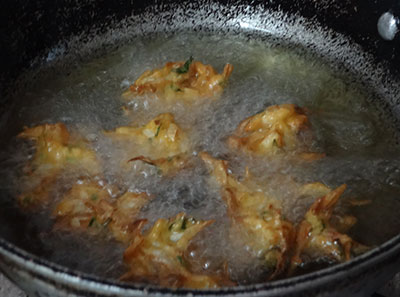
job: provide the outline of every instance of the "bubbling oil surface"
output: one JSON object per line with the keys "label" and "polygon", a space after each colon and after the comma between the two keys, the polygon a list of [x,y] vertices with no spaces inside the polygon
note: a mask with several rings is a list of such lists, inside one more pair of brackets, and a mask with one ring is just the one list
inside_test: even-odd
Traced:
{"label": "bubbling oil surface", "polygon": [[[258,183],[282,202],[285,218],[298,223],[312,202],[295,196],[297,186],[307,182],[320,181],[334,188],[345,182],[349,187],[336,211],[355,215],[359,221],[350,233],[355,239],[367,245],[378,245],[396,235],[400,229],[399,209],[400,163],[397,157],[399,152],[390,130],[390,119],[380,117],[373,93],[365,89],[353,78],[332,69],[323,59],[270,43],[248,40],[240,37],[185,33],[177,35],[156,35],[135,38],[131,43],[101,57],[69,68],[57,68],[57,75],[43,75],[19,97],[10,121],[1,129],[9,129],[11,123],[14,136],[26,126],[48,123],[64,122],[70,130],[77,130],[88,140],[102,162],[104,175],[108,183],[117,185],[123,190],[145,191],[155,197],[141,212],[140,217],[149,219],[149,225],[159,218],[167,218],[183,211],[199,219],[214,219],[215,223],[194,239],[195,249],[186,255],[196,271],[217,271],[224,262],[228,263],[231,276],[241,284],[263,281],[263,269],[261,263],[248,249],[245,242],[229,238],[229,219],[218,189],[209,185],[207,171],[200,160],[195,159],[195,166],[169,178],[161,177],[152,166],[136,162],[128,170],[121,168],[121,162],[131,159],[127,145],[112,142],[101,132],[125,124],[142,125],[164,111],[173,113],[176,123],[189,134],[194,157],[202,150],[227,160],[234,175],[242,177],[245,166],[249,167]],[[28,144],[10,139],[8,148],[1,155],[1,185],[3,210],[17,213],[21,232],[18,236],[13,234],[9,216],[0,219],[0,235],[34,253],[43,255],[49,260],[71,268],[105,277],[118,278],[123,272],[122,255],[124,247],[113,241],[82,234],[51,232],[52,220],[49,216],[50,208],[37,213],[26,214],[19,212],[12,197],[21,189],[19,174],[33,152]],[[231,150],[226,144],[226,139],[242,120],[259,112],[271,105],[293,103],[307,110],[314,135],[312,147],[327,154],[325,159],[312,163],[293,163],[282,157],[276,160],[245,156]],[[231,63],[235,68],[221,99],[198,102],[191,105],[164,103],[153,98],[143,97],[127,102],[120,96],[145,70],[162,67],[167,61],[183,61],[191,56],[221,72],[225,63]],[[80,174],[70,174],[61,178],[52,194],[56,202]],[[346,199],[371,199],[372,204],[351,208],[346,206]],[[127,116],[121,109],[126,104],[131,112]]]}

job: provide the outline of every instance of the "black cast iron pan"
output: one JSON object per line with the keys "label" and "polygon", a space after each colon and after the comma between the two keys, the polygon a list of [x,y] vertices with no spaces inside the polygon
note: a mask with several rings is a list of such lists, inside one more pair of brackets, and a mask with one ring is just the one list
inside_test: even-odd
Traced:
{"label": "black cast iron pan", "polygon": [[[192,2],[166,1],[24,1],[2,1],[1,18],[1,39],[0,110],[4,116],[12,104],[9,95],[22,86],[16,83],[20,74],[27,70],[31,71],[50,61],[46,58],[51,50],[62,45],[65,50],[56,59],[68,58],[70,52],[76,51],[77,45],[89,44],[92,39],[101,36],[110,36],[110,29],[123,33],[114,38],[114,43],[97,43],[96,47],[113,48],[131,34],[147,34],[153,31],[174,31],[187,30],[211,32],[217,31],[244,34],[250,38],[254,35],[279,39],[320,52],[322,56],[330,56],[343,67],[357,68],[367,81],[373,84],[384,99],[385,110],[399,122],[400,117],[399,108],[400,101],[398,83],[400,76],[400,39],[397,33],[398,17],[398,5],[392,1],[336,1],[332,0],[232,1],[200,1]],[[0,270],[32,296],[169,296],[173,295],[298,296],[368,296],[400,270],[400,235],[349,262],[301,276],[255,285],[206,291],[196,291],[184,289],[174,290],[150,286],[121,283],[88,275],[48,262],[44,253],[36,244],[34,239],[29,243],[16,234],[27,232],[22,223],[14,227],[15,234],[4,232],[0,241]],[[82,46],[82,55],[91,54],[99,49],[88,46]],[[11,221],[18,219],[7,213],[3,204],[2,218]],[[12,132],[2,131],[2,138],[12,137]],[[243,27],[243,19],[252,26]],[[380,74],[371,73],[371,68]],[[380,29],[376,28],[380,19]],[[285,21],[289,26],[281,26]],[[323,34],[324,42],[319,41]]]}

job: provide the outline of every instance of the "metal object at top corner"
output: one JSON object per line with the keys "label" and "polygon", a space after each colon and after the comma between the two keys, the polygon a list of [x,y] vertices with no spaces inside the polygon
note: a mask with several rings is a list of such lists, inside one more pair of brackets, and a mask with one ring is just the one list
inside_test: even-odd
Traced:
{"label": "metal object at top corner", "polygon": [[392,11],[388,11],[388,12],[383,13],[378,20],[377,27],[379,35],[385,40],[390,41],[395,39],[398,34],[400,30],[400,18],[393,13]]}

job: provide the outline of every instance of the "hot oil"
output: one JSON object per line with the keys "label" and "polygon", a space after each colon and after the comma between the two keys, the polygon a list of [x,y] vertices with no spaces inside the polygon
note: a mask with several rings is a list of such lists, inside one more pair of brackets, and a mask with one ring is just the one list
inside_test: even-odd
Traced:
{"label": "hot oil", "polygon": [[[218,271],[227,263],[233,278],[243,284],[263,280],[265,272],[261,262],[239,238],[233,238],[229,232],[230,221],[218,188],[210,184],[208,172],[197,155],[205,150],[214,156],[228,160],[232,174],[243,179],[245,167],[249,168],[261,189],[281,201],[285,218],[298,223],[313,200],[299,197],[298,190],[303,183],[320,181],[334,188],[345,182],[349,186],[336,212],[355,214],[359,221],[351,233],[360,242],[370,245],[377,245],[397,234],[400,224],[397,213],[400,208],[400,201],[396,193],[400,185],[399,164],[395,157],[398,151],[389,128],[391,119],[381,119],[372,93],[364,89],[351,76],[335,71],[320,58],[270,43],[249,40],[231,36],[187,34],[177,36],[154,35],[135,39],[132,43],[88,63],[75,65],[72,69],[60,67],[57,73],[38,80],[16,100],[21,107],[11,118],[20,131],[24,125],[30,126],[46,123],[64,122],[72,131],[79,131],[95,150],[103,165],[104,176],[108,183],[118,186],[121,191],[145,191],[154,198],[142,211],[139,217],[149,219],[148,229],[158,218],[169,218],[182,211],[199,219],[211,219],[216,222],[194,240],[187,257],[197,271]],[[226,145],[226,139],[242,120],[259,112],[273,104],[293,103],[306,109],[313,131],[312,147],[317,151],[325,152],[327,156],[319,161],[308,163],[284,157],[272,158],[251,157],[232,150]],[[145,70],[161,67],[168,61],[184,61],[191,56],[221,72],[226,62],[235,67],[221,99],[187,103],[167,104],[152,97],[142,97],[127,102],[120,96]],[[194,165],[173,176],[164,177],[152,166],[140,162],[126,163],[134,156],[130,142],[114,142],[102,132],[123,125],[141,126],[163,112],[173,113],[176,123],[189,134]],[[124,246],[112,241],[81,234],[60,234],[52,232],[51,210],[46,208],[37,213],[27,215],[27,224],[36,225],[34,240],[39,241],[49,260],[83,271],[107,277],[118,277],[123,271],[121,259]],[[18,176],[31,151],[20,141],[12,141],[2,163],[2,191],[14,194],[21,190]],[[53,196],[57,202],[81,173],[71,173],[63,177]],[[371,205],[350,207],[348,201],[353,199],[372,200]],[[377,227],[385,223],[385,232]]]}

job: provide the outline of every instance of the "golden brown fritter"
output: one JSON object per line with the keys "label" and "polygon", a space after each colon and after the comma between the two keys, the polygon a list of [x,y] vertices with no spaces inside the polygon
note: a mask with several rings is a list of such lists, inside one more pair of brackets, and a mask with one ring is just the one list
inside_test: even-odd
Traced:
{"label": "golden brown fritter", "polygon": [[93,175],[100,173],[100,165],[97,159],[94,151],[90,149],[85,141],[81,139],[76,139],[72,138],[66,127],[63,123],[58,123],[54,124],[44,124],[30,128],[26,128],[17,137],[29,139],[35,142],[35,154],[31,164],[34,170],[40,166],[45,166],[50,169],[61,169],[69,165],[83,168]]}
{"label": "golden brown fritter", "polygon": [[119,127],[112,131],[105,132],[106,135],[111,137],[115,140],[123,140],[132,141],[139,146],[142,152],[146,152],[146,157],[151,159],[166,158],[186,152],[189,150],[189,145],[187,137],[185,133],[175,122],[173,115],[169,113],[162,113],[142,127],[125,126]]}
{"label": "golden brown fritter", "polygon": [[176,288],[180,287],[200,289],[203,288],[214,288],[219,287],[224,280],[218,276],[206,275],[192,273],[187,263],[184,258],[184,254],[192,238],[203,229],[214,221],[198,221],[180,212],[177,216],[168,220],[164,219],[158,219],[150,230],[144,236],[140,233],[146,221],[137,221],[137,234],[131,244],[124,253],[124,260],[130,266],[130,271],[121,278],[124,280],[147,282],[163,286]]}
{"label": "golden brown fritter", "polygon": [[[213,176],[221,188],[222,192],[222,196],[228,207],[228,213],[232,220],[235,229],[241,231],[248,241],[249,246],[254,250],[255,254],[263,257],[265,263],[272,272],[268,278],[276,277],[284,271],[288,262],[288,253],[291,247],[293,236],[293,227],[291,223],[283,219],[281,213],[281,208],[278,201],[258,190],[256,184],[252,183],[248,175],[242,183],[238,181],[228,173],[227,164],[224,160],[216,160],[206,153],[201,153],[200,156],[211,170]],[[237,234],[236,236],[242,236]]]}
{"label": "golden brown fritter", "polygon": [[161,175],[172,175],[184,168],[190,166],[189,141],[185,132],[175,123],[173,115],[169,113],[165,113],[159,115],[142,127],[125,126],[116,128],[114,131],[104,133],[115,140],[121,140],[128,141],[133,143],[132,148],[128,153],[136,157],[134,157],[124,162],[123,166],[130,162],[141,161],[156,166]]}
{"label": "golden brown fritter", "polygon": [[[95,226],[108,224],[114,210],[110,194],[108,189],[99,183],[83,181],[78,181],[64,196],[54,209],[53,214],[57,218],[56,227],[62,229],[80,229],[84,230]],[[98,228],[92,228],[93,232],[97,232]]]}
{"label": "golden brown fritter", "polygon": [[[287,152],[292,151],[302,145],[299,140],[298,135],[300,131],[309,127],[308,119],[303,110],[293,104],[283,104],[268,107],[265,111],[250,117],[240,123],[233,136],[229,137],[228,144],[234,148],[261,155],[273,155],[282,152]],[[304,159],[309,160],[318,159],[322,155],[305,152]]]}
{"label": "golden brown fritter", "polygon": [[114,236],[118,241],[129,243],[133,238],[132,236],[136,235],[135,226],[133,222],[137,220],[137,216],[142,208],[151,201],[151,197],[145,193],[141,193],[125,192],[126,193],[120,196],[114,204],[114,211],[112,216],[112,220],[109,226]]}
{"label": "golden brown fritter", "polygon": [[159,98],[168,102],[182,101],[187,102],[193,102],[196,100],[204,98],[218,98],[221,94],[233,69],[233,65],[226,64],[222,74],[218,74],[212,66],[203,64],[190,58],[187,62],[167,62],[163,68],[145,71],[123,95],[124,98],[131,98],[138,95],[149,94],[154,94]]}
{"label": "golden brown fritter", "polygon": [[62,200],[58,203],[53,212],[53,216],[57,219],[55,229],[84,230],[88,232],[97,234],[107,229],[111,231],[115,239],[122,242],[128,242],[132,239],[133,225],[141,208],[149,202],[150,198],[147,194],[127,192],[118,198],[112,198],[112,192],[116,190],[106,186],[101,182],[78,181],[65,195]]}
{"label": "golden brown fritter", "polygon": [[[333,210],[343,192],[345,191],[347,185],[342,185],[335,190],[329,191],[323,196],[317,199],[312,205],[305,215],[305,217],[298,227],[297,233],[296,244],[291,263],[291,272],[304,263],[302,256],[307,256],[308,261],[319,258],[324,258],[331,262],[343,262],[349,260],[352,256],[362,253],[368,248],[356,242],[348,235],[338,232],[331,222]],[[355,222],[354,218],[348,217],[342,223],[347,225],[349,229]]]}
{"label": "golden brown fritter", "polygon": [[50,192],[61,171],[70,168],[81,169],[92,175],[100,174],[101,168],[100,164],[96,157],[95,152],[89,148],[86,142],[79,138],[72,138],[64,123],[45,124],[26,129],[17,136],[34,141],[35,151],[33,158],[25,168],[26,177],[28,177],[29,182],[37,185],[25,191],[18,196],[18,201],[21,206],[25,208],[32,208],[36,206],[46,204],[50,199]]}

